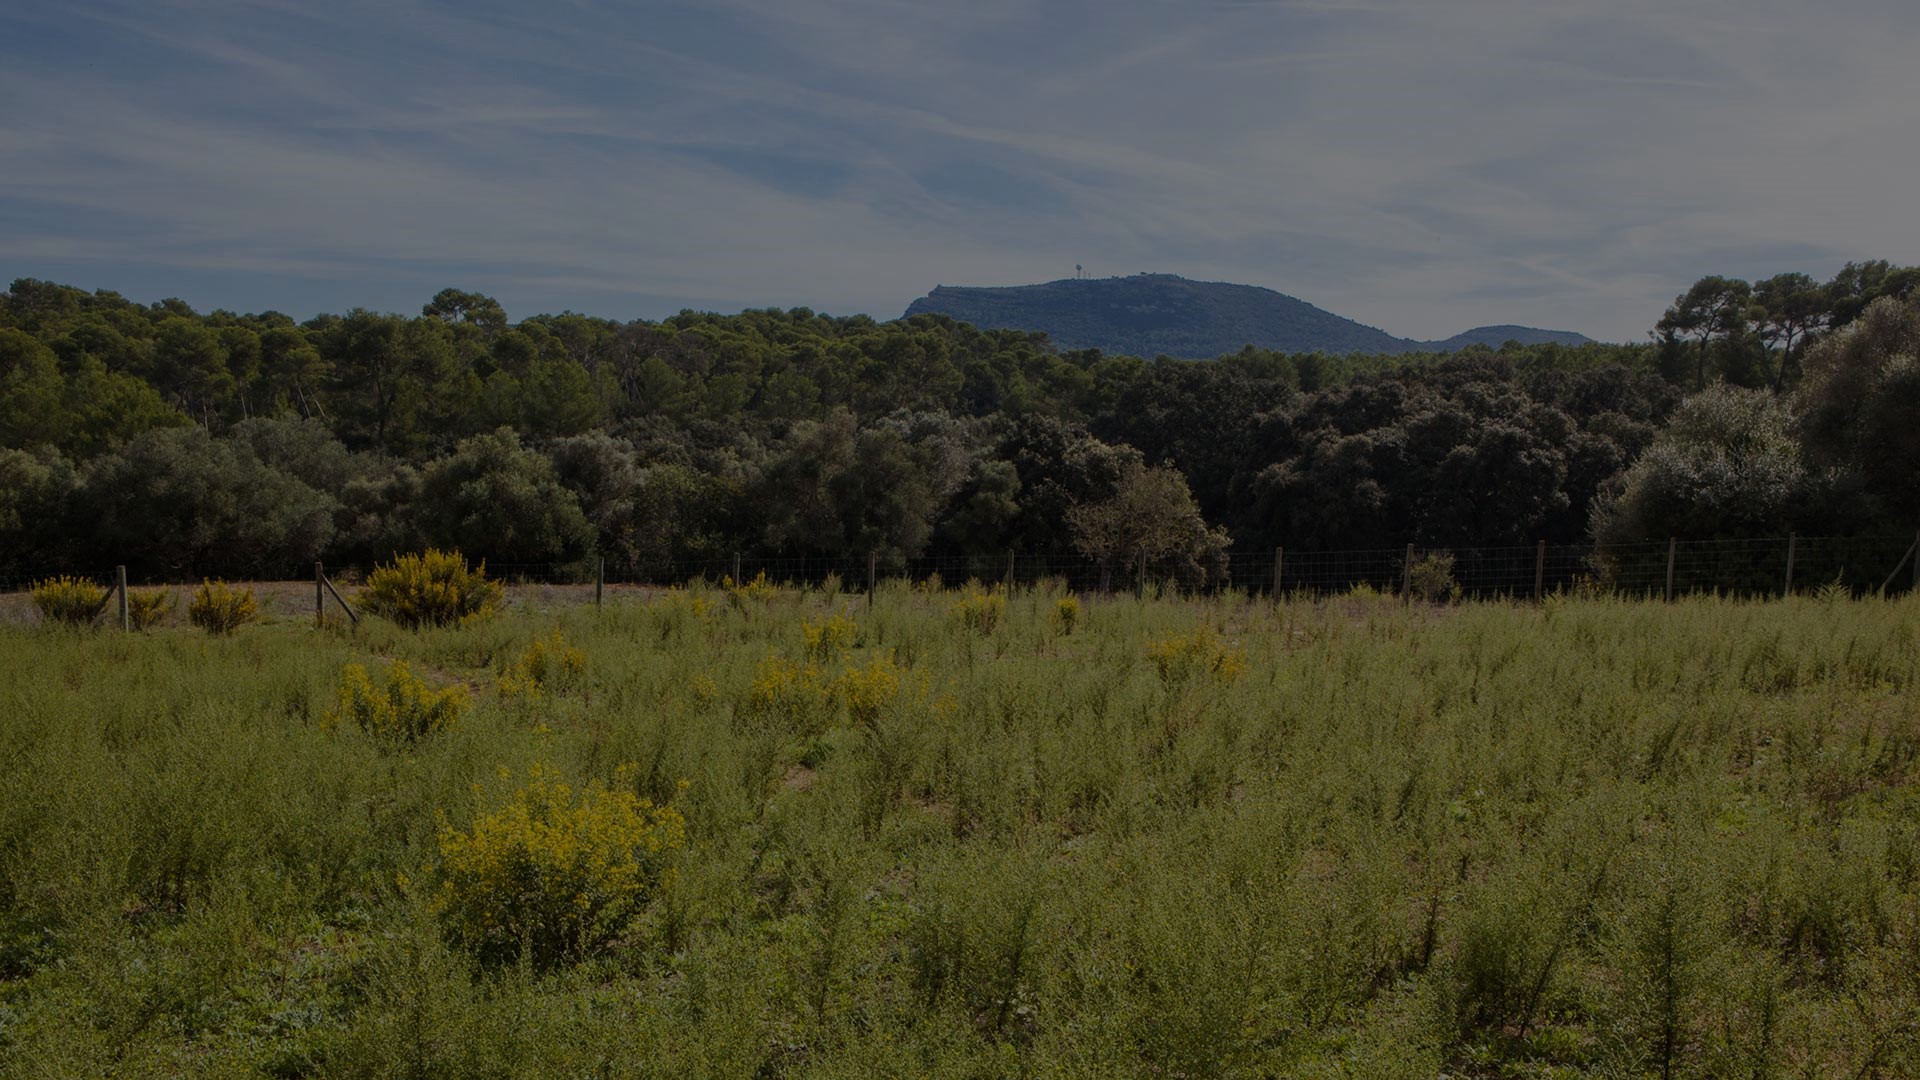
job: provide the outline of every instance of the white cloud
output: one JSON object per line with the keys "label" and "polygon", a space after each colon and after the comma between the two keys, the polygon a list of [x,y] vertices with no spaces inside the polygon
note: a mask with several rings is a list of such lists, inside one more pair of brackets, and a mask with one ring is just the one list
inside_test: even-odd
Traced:
{"label": "white cloud", "polygon": [[490,9],[415,3],[81,5],[81,23],[18,16],[0,48],[1,244],[21,273],[55,277],[32,261],[88,269],[86,284],[115,287],[117,267],[247,270],[260,305],[302,311],[315,279],[365,284],[364,305],[408,309],[442,283],[495,289],[514,311],[541,304],[655,316],[682,302],[731,307],[792,304],[889,316],[935,283],[1013,283],[1065,275],[1076,262],[1103,273],[1163,270],[1271,286],[1399,334],[1437,338],[1479,323],[1520,322],[1637,338],[1673,294],[1700,273],[1829,272],[1849,256],[1920,260],[1920,222],[1904,212],[1920,151],[1920,70],[1911,65],[1920,19],[1889,0],[1805,6],[1781,0],[1173,3],[1155,0],[928,5],[895,0],[751,0]]}

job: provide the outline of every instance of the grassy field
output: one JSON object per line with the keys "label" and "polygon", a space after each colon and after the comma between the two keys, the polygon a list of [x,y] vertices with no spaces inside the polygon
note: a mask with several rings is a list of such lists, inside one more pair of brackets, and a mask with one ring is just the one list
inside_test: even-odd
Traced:
{"label": "grassy field", "polygon": [[[1392,600],[1088,600],[1071,620],[1044,589],[995,600],[891,587],[877,597],[708,591],[509,614],[468,628],[409,632],[384,622],[320,630],[290,615],[217,639],[177,625],[138,635],[0,627],[0,1068],[7,1076],[1876,1077],[1920,1077],[1920,603],[1842,600],[1630,602],[1599,598],[1409,610]],[[475,947],[446,904],[456,839],[538,776],[673,806],[686,832],[631,916],[563,955]],[[349,664],[378,680],[395,658],[436,686],[465,685],[472,708],[409,745],[328,720]],[[544,671],[521,662],[536,640],[548,642]]]}

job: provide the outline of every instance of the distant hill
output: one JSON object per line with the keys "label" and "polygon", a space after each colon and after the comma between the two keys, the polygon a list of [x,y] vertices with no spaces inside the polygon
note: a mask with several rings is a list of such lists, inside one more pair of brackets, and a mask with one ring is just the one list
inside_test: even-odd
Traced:
{"label": "distant hill", "polygon": [[1143,274],[1130,277],[1061,280],[1035,285],[1002,287],[939,286],[910,305],[905,314],[941,313],[982,328],[1044,331],[1062,349],[1096,348],[1106,352],[1150,357],[1162,354],[1183,358],[1209,358],[1241,350],[1246,345],[1287,352],[1390,353],[1425,350],[1450,351],[1481,343],[1497,347],[1505,342],[1581,344],[1591,340],[1577,333],[1507,325],[1476,328],[1437,343],[1402,339],[1269,289],[1247,285],[1194,281],[1173,275]]}

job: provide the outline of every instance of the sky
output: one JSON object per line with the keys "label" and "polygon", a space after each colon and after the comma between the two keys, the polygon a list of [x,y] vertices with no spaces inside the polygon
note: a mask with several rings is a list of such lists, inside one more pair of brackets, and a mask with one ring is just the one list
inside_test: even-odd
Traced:
{"label": "sky", "polygon": [[448,285],[496,296],[514,317],[564,309],[623,319],[772,306],[891,318],[935,285],[1001,285],[1154,271],[1271,287],[1401,336],[1438,339],[1479,324],[1518,323],[1640,341],[1674,295],[1706,273],[1756,278],[1796,269],[1824,278],[1852,258],[1920,263],[1920,3],[1907,0],[708,0],[692,3],[144,0],[52,3],[0,0],[0,278],[33,277],[211,308],[309,315],[358,307],[411,312]]}

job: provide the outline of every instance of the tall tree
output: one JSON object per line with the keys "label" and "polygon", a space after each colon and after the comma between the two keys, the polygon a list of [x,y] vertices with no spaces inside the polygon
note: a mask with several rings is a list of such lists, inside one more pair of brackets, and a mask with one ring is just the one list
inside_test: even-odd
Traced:
{"label": "tall tree", "polygon": [[1743,280],[1711,275],[1701,279],[1676,299],[1656,325],[1656,332],[1670,332],[1694,339],[1697,344],[1695,390],[1704,389],[1707,379],[1708,354],[1712,342],[1725,337],[1738,327],[1744,327],[1752,291],[1751,286]]}
{"label": "tall tree", "polygon": [[1825,325],[1830,313],[1828,294],[1809,276],[1803,273],[1782,273],[1756,283],[1753,292],[1755,329],[1769,346],[1779,346],[1781,354],[1778,364],[1773,366],[1773,387],[1777,392],[1798,376],[1799,367],[1795,347]]}

